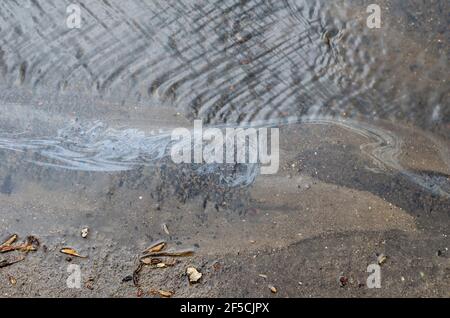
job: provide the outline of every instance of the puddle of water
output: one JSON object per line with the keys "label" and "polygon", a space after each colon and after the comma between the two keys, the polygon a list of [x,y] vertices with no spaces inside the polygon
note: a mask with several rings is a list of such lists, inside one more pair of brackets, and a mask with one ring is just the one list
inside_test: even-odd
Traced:
{"label": "puddle of water", "polygon": [[[223,166],[175,166],[167,157],[171,128],[191,126],[191,119],[202,118],[205,124],[220,128],[242,126],[280,126],[294,146],[316,139],[315,135],[296,136],[294,132],[300,126],[338,127],[347,131],[349,144],[359,150],[350,158],[362,166],[362,177],[380,175],[379,184],[390,182],[409,186],[399,190],[398,197],[408,197],[407,191],[417,191],[420,198],[442,198],[440,209],[447,204],[450,193],[448,160],[436,163],[441,173],[414,171],[415,159],[405,157],[403,124],[415,131],[428,131],[442,158],[449,154],[448,139],[450,126],[448,49],[447,2],[432,6],[423,3],[406,4],[402,1],[383,2],[383,29],[370,31],[365,25],[365,7],[358,1],[343,1],[331,4],[327,1],[157,1],[80,1],[84,23],[80,30],[70,30],[65,26],[67,1],[47,0],[22,3],[7,1],[0,9],[0,156],[0,198],[6,211],[3,223],[7,229],[17,228],[56,238],[62,232],[70,237],[70,227],[79,227],[81,218],[111,236],[121,237],[126,244],[145,244],[163,221],[170,221],[178,239],[192,243],[206,242],[217,248],[222,240],[232,237],[227,243],[232,247],[256,235],[263,244],[281,246],[298,239],[296,231],[320,222],[311,212],[309,223],[290,219],[309,206],[296,201],[297,196],[282,172],[273,179],[278,188],[265,184],[255,165]],[[381,190],[370,188],[369,179],[354,185],[358,190],[358,210],[368,201],[379,207],[379,225],[390,226],[383,218],[389,212]],[[320,178],[320,189],[331,196],[334,190],[330,184],[339,184],[339,198],[349,195],[350,182],[340,185],[337,177],[329,183]],[[322,158],[339,172],[340,164],[335,155],[346,154],[330,146],[329,157]],[[413,220],[401,211],[397,211],[404,223],[392,224],[396,228],[413,229]],[[33,224],[14,224],[15,216],[37,218]],[[415,207],[396,199],[396,194],[389,197],[407,212]],[[272,195],[278,190],[290,192],[283,202]],[[258,209],[252,207],[254,201],[270,197],[274,202],[259,203]],[[328,221],[318,228],[325,231],[333,221],[331,209]],[[249,195],[250,190],[266,187],[266,192]],[[353,203],[343,200],[341,211],[346,211]],[[385,129],[382,119],[399,126]],[[411,141],[418,150],[425,144]],[[339,140],[336,136],[323,134],[324,138]],[[254,222],[250,226],[242,225],[249,218]],[[66,225],[61,231],[54,220]],[[339,230],[348,230],[347,224],[340,224]],[[198,233],[197,226],[203,226],[204,233]],[[304,200],[314,206],[315,200]],[[140,242],[134,241],[137,232]]]}
{"label": "puddle of water", "polygon": [[80,1],[83,14],[83,27],[78,30],[69,30],[65,25],[67,1],[48,0],[44,1],[29,1],[26,7],[16,2],[5,3],[0,12],[0,64],[4,83],[10,87],[19,86],[38,92],[74,92],[127,102],[155,103],[177,108],[192,118],[201,117],[208,123],[239,122],[297,116],[362,115],[369,118],[388,118],[413,122],[427,128],[440,129],[449,125],[448,41],[447,22],[448,3],[440,2],[432,6],[423,3],[383,2],[383,30],[371,30],[365,26],[365,7],[356,1],[275,1],[207,1],[148,2],[115,0],[99,2]]}

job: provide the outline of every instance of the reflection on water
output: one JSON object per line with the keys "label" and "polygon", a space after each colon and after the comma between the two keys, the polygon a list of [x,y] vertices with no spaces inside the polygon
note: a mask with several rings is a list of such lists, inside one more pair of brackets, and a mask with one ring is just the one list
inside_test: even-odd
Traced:
{"label": "reflection on water", "polygon": [[192,118],[202,117],[208,123],[231,123],[296,116],[364,116],[368,118],[393,118],[412,122],[427,128],[440,129],[449,125],[448,38],[448,21],[449,3],[445,1],[381,1],[383,29],[369,30],[365,25],[367,1],[338,1],[294,0],[272,1],[255,0],[243,1],[149,1],[133,0],[81,1],[83,24],[80,30],[70,30],[65,26],[67,0],[25,0],[21,1],[5,1],[0,8],[0,74],[5,85],[47,92],[74,92],[119,100],[126,103],[139,102],[176,107]]}
{"label": "reflection on water", "polygon": [[[398,157],[402,152],[402,137],[367,121],[380,118],[413,124],[447,138],[450,123],[448,69],[448,30],[445,26],[447,2],[433,0],[433,5],[412,1],[406,5],[403,1],[383,2],[383,29],[368,29],[365,24],[365,3],[358,1],[264,1],[81,1],[83,23],[80,30],[70,30],[65,25],[67,1],[51,0],[26,2],[6,1],[0,9],[0,70],[2,93],[0,105],[0,149],[35,153],[27,160],[37,164],[79,171],[105,172],[124,171],[143,166],[156,166],[168,158],[171,128],[162,123],[154,133],[150,123],[142,130],[149,118],[175,126],[174,121],[159,113],[165,109],[180,111],[189,119],[202,118],[206,124],[219,127],[240,125],[283,126],[301,123],[337,124],[372,141],[361,146],[362,153],[370,156],[382,171],[387,168],[401,173],[428,191],[441,196],[449,196],[448,180],[444,177],[417,174],[402,166]],[[232,167],[209,166],[190,167],[197,175],[219,175],[219,180],[229,186],[250,185],[259,171],[255,164]],[[139,111],[132,105],[141,105]]]}

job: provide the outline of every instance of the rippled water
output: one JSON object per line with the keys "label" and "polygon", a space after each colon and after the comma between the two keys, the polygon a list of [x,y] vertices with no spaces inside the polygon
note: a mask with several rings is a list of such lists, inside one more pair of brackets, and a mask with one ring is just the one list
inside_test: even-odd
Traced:
{"label": "rippled water", "polygon": [[176,107],[193,118],[201,117],[208,123],[237,122],[293,116],[364,116],[368,118],[394,118],[412,122],[428,128],[437,125],[448,128],[450,115],[448,104],[449,90],[448,1],[403,1],[381,2],[383,30],[370,30],[365,25],[365,1],[242,1],[122,1],[116,0],[80,1],[83,21],[81,30],[71,30],[66,27],[66,6],[71,2],[58,0],[14,1],[3,1],[0,10],[0,72],[4,85],[54,93],[67,91],[130,103],[134,101]]}
{"label": "rippled water", "polygon": [[[366,1],[232,1],[79,1],[82,11],[82,28],[73,30],[66,27],[66,8],[70,1],[42,0],[11,1],[3,1],[0,10],[0,69],[1,83],[0,148],[17,151],[36,151],[40,157],[34,163],[84,171],[120,171],[154,163],[167,156],[171,128],[177,125],[159,112],[164,109],[183,113],[188,119],[201,118],[209,125],[283,125],[295,123],[329,123],[343,125],[374,140],[370,152],[379,163],[404,172],[397,159],[400,137],[367,123],[380,119],[413,125],[447,138],[450,126],[448,1],[403,1],[383,2],[382,29],[369,29],[366,25]],[[255,167],[247,167],[232,177],[233,184],[249,184],[255,179]],[[427,188],[424,178],[410,174],[410,178]],[[449,194],[434,182],[433,191]],[[147,118],[163,124],[147,123]]]}

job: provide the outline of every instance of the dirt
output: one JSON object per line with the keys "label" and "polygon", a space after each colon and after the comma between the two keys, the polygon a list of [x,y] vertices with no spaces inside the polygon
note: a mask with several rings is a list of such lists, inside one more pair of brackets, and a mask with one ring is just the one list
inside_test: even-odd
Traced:
{"label": "dirt", "polygon": [[[20,238],[32,233],[47,247],[28,254],[23,262],[2,269],[1,276],[5,282],[0,288],[4,296],[137,297],[138,287],[126,279],[137,267],[139,254],[155,240],[163,239],[173,248],[194,247],[194,256],[178,258],[176,265],[163,268],[143,267],[139,275],[139,289],[143,291],[142,297],[160,297],[149,292],[158,289],[174,292],[173,297],[228,297],[393,296],[449,296],[449,198],[432,194],[400,171],[378,170],[372,158],[359,149],[370,140],[353,131],[331,124],[302,124],[281,129],[280,136],[289,136],[281,142],[282,153],[279,174],[259,176],[251,186],[233,189],[222,187],[210,179],[191,179],[185,184],[173,181],[179,174],[168,168],[164,177],[163,168],[144,167],[135,171],[108,173],[70,172],[62,169],[57,178],[46,175],[52,168],[39,167],[39,175],[32,173],[33,178],[20,178],[20,171],[33,172],[34,164],[19,160],[20,170],[10,161],[9,171],[19,171],[10,181],[15,185],[11,194],[1,193],[0,200],[3,212],[1,222],[4,233],[18,233]],[[382,289],[371,289],[366,286],[368,264],[377,263],[377,257],[382,253],[388,258],[381,267]],[[66,286],[68,264],[80,264],[84,286],[80,289],[71,289]],[[198,284],[190,284],[185,271],[191,265],[203,274]],[[58,251],[69,245],[88,259],[68,258]],[[433,159],[427,158],[429,165],[439,166],[448,175],[448,168],[439,158],[439,147]],[[424,136],[421,132],[397,129],[397,136],[407,131],[410,144]],[[409,154],[408,161],[420,161],[422,153]],[[90,228],[89,237],[82,238],[80,232],[86,225]],[[343,288],[338,280],[343,275],[349,279]],[[16,277],[17,285],[8,284],[8,276]],[[277,288],[276,294],[266,287],[270,283]],[[171,230],[169,236],[164,230],[163,223]]]}

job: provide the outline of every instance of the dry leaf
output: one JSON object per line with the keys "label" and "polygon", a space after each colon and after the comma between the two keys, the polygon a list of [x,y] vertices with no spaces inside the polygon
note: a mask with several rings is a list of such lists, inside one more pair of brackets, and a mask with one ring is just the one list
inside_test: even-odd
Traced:
{"label": "dry leaf", "polygon": [[6,267],[14,264],[24,260],[26,258],[22,256],[22,257],[12,260],[13,261],[8,260],[4,260],[0,261],[0,268]]}
{"label": "dry leaf", "polygon": [[195,249],[191,248],[177,249],[172,249],[174,248],[165,251],[155,252],[151,252],[151,256],[166,256],[173,257],[190,256],[194,253]]}
{"label": "dry leaf", "polygon": [[139,263],[138,267],[135,269],[132,276],[133,280],[133,284],[137,287],[139,286],[139,276],[141,271],[143,267],[143,263]]}
{"label": "dry leaf", "polygon": [[33,236],[28,236],[26,242],[19,245],[11,245],[17,239],[17,235],[13,234],[15,235],[12,236],[0,246],[0,253],[3,253],[11,251],[18,250],[24,252],[36,251],[38,248],[40,244],[39,240],[35,237]]}
{"label": "dry leaf", "polygon": [[83,258],[87,258],[87,256],[83,256],[79,254],[78,253],[77,251],[71,248],[62,248],[60,251],[61,253],[77,257]]}
{"label": "dry leaf", "polygon": [[170,297],[175,293],[171,291],[159,290],[158,291],[159,295],[161,295],[163,297]]}
{"label": "dry leaf", "polygon": [[151,244],[148,248],[143,251],[143,254],[148,254],[162,251],[165,247],[166,246],[166,242],[162,240],[159,240]]}
{"label": "dry leaf", "polygon": [[140,262],[146,265],[155,265],[162,262],[161,261],[161,260],[157,258],[149,257],[151,256],[147,256],[140,259]]}
{"label": "dry leaf", "polygon": [[14,234],[8,238],[5,242],[0,245],[0,249],[2,247],[9,246],[15,242],[17,240],[18,236],[17,234]]}

